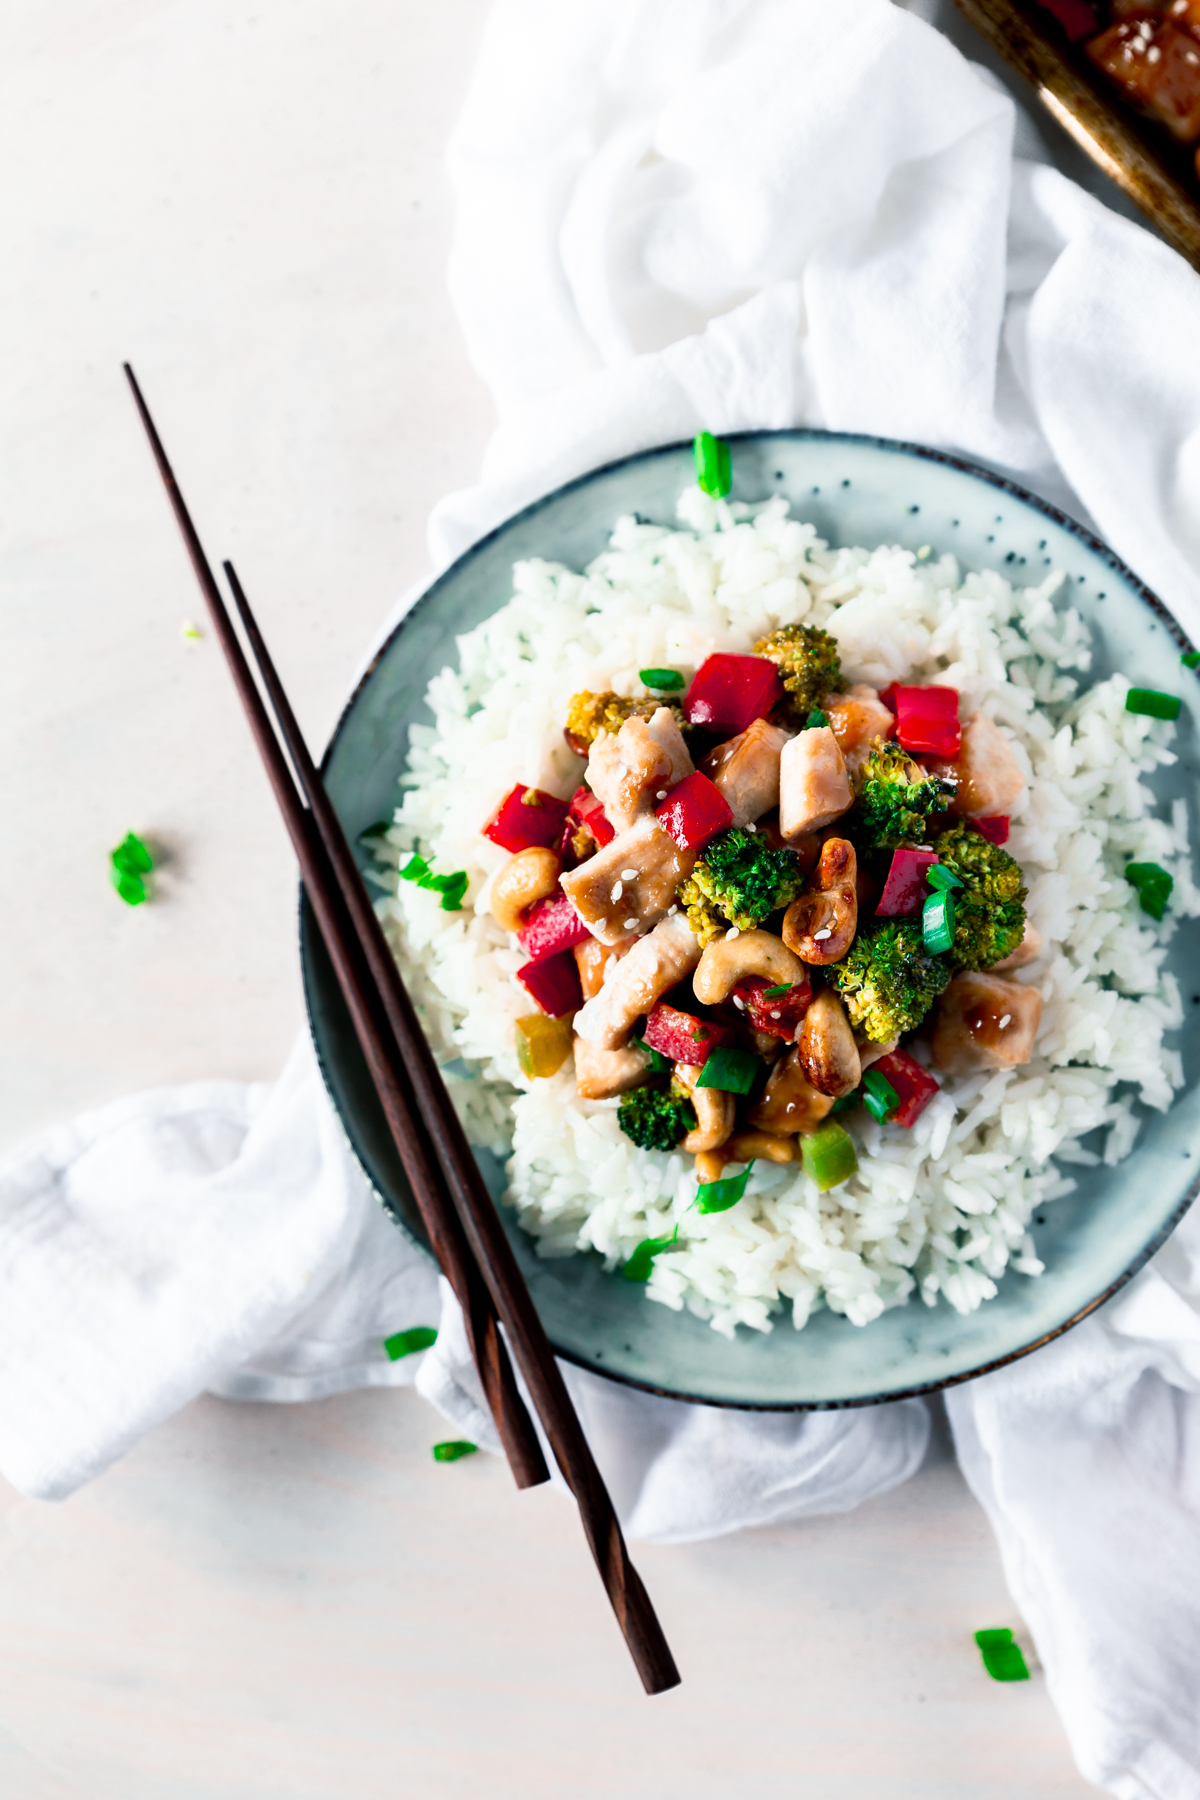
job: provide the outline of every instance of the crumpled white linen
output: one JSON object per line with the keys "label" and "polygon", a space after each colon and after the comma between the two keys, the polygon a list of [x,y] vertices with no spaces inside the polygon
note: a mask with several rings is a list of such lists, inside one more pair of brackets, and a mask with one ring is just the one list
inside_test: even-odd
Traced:
{"label": "crumpled white linen", "polygon": [[[600,462],[694,433],[814,423],[944,445],[1007,470],[1095,526],[1196,632],[1200,616],[1200,282],[1177,256],[1049,167],[1009,98],[920,18],[880,0],[497,0],[449,158],[460,205],[450,287],[472,356],[500,413],[479,486],[445,500],[430,523],[437,566],[521,505]],[[302,1045],[273,1093],[215,1084],[136,1098],[49,1135],[0,1173],[0,1470],[30,1494],[64,1495],[199,1390],[292,1400],[358,1383],[412,1380],[468,1436],[492,1445],[453,1304],[365,1191]],[[1118,1299],[1059,1343],[949,1396],[963,1468],[996,1527],[1014,1595],[1028,1619],[1083,1771],[1127,1800],[1200,1795],[1193,1670],[1200,1627],[1195,1436],[1200,1375],[1200,1279],[1195,1216]],[[854,1503],[903,1479],[920,1463],[929,1422],[920,1402],[824,1415],[740,1415],[644,1397],[570,1369],[567,1378],[631,1535],[675,1541]],[[435,1317],[440,1340],[424,1358],[388,1364],[378,1338]]]}

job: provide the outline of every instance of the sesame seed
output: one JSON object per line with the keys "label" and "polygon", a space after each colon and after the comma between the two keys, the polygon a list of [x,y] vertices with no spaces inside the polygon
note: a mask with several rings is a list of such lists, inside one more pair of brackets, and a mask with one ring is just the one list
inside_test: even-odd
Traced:
{"label": "sesame seed", "polygon": [[777,1010],[771,1010],[769,1017],[775,1020],[779,1020],[781,1017],[781,1012]]}
{"label": "sesame seed", "polygon": [[999,1029],[1005,1029],[1011,1022],[1011,1014],[1007,1013],[999,1019]]}
{"label": "sesame seed", "polygon": [[1147,62],[1156,63],[1161,59],[1161,51],[1158,46],[1152,45],[1147,51]]}
{"label": "sesame seed", "polygon": [[621,871],[621,881],[631,881],[637,879],[639,872],[635,867],[631,869],[626,869]]}
{"label": "sesame seed", "polygon": [[832,936],[832,928],[824,927],[813,933],[814,941],[822,941],[826,940]]}
{"label": "sesame seed", "polygon": [[635,930],[637,926],[637,920],[631,919],[624,922],[624,928],[626,931]]}
{"label": "sesame seed", "polygon": [[740,935],[740,928],[733,926],[725,933],[725,941],[731,941],[737,939]]}
{"label": "sesame seed", "polygon": [[676,915],[678,912],[678,905],[674,902],[668,910],[668,917]]}
{"label": "sesame seed", "polygon": [[659,800],[664,800],[667,796],[667,790],[656,791],[656,798]]}
{"label": "sesame seed", "polygon": [[752,833],[756,833],[758,828],[756,823],[748,820],[745,829]]}
{"label": "sesame seed", "polygon": [[733,1002],[736,1008],[740,1011],[745,1011],[745,1003],[740,997],[735,994],[733,997]]}
{"label": "sesame seed", "polygon": [[621,899],[623,892],[623,884],[619,879],[614,885],[611,892],[611,901],[615,904]]}

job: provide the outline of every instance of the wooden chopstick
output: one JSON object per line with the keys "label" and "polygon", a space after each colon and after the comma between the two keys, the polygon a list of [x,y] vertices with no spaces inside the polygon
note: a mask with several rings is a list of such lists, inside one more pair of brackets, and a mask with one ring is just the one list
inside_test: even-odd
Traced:
{"label": "wooden chopstick", "polygon": [[651,1694],[678,1684],[680,1678],[651,1603],[631,1561],[615,1513],[515,1257],[390,951],[320,774],[313,763],[283,687],[232,563],[223,566],[262,680],[314,820],[324,842],[409,1073],[422,1118],[428,1123],[469,1241],[506,1331],[557,1461],[579,1505],[584,1530],[645,1687]]}
{"label": "wooden chopstick", "polygon": [[[677,1685],[680,1678],[660,1625],[626,1547],[616,1515],[511,1248],[381,932],[350,851],[233,570],[225,566],[311,811],[298,798],[258,693],[131,368],[124,367],[210,611],[295,846],[309,895],[399,1148],[414,1119],[410,1109],[405,1120],[405,1091],[388,1056],[375,1000],[379,1000],[441,1168],[477,1266],[513,1348],[559,1467],[577,1500],[585,1533],[644,1687],[652,1694]],[[374,993],[362,991],[362,965],[373,978],[377,964],[382,977]],[[390,971],[383,974],[379,946]]]}
{"label": "wooden chopstick", "polygon": [[549,1473],[539,1439],[518,1388],[491,1303],[446,1187],[436,1152],[421,1124],[398,1048],[387,1041],[370,975],[327,864],[326,853],[309,813],[302,805],[216,583],[131,368],[124,368],[212,619],[290,835],[319,928],[435,1254],[462,1307],[468,1338],[487,1401],[518,1487],[546,1482]]}

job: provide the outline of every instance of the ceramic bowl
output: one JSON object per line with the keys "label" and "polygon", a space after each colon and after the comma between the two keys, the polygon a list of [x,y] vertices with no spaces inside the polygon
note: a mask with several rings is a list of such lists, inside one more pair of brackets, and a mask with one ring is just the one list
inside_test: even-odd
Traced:
{"label": "ceramic bowl", "polygon": [[[797,1333],[783,1314],[769,1335],[739,1328],[732,1343],[694,1316],[648,1301],[643,1288],[606,1273],[594,1254],[544,1262],[507,1211],[505,1221],[550,1339],[560,1354],[590,1370],[664,1394],[747,1408],[834,1407],[888,1399],[959,1382],[1036,1348],[1101,1304],[1160,1246],[1200,1185],[1200,1091],[1194,1081],[1200,1047],[1200,923],[1186,921],[1172,940],[1169,965],[1180,979],[1187,1014],[1180,1041],[1188,1083],[1167,1114],[1146,1113],[1135,1151],[1116,1168],[1076,1168],[1077,1190],[1039,1211],[1030,1229],[1046,1271],[1039,1279],[1007,1273],[995,1299],[963,1318],[943,1300],[930,1309],[915,1299],[862,1329],[825,1310]],[[1118,669],[1149,688],[1189,694],[1196,677],[1179,664],[1186,642],[1162,604],[1101,543],[1067,517],[996,475],[933,451],[889,441],[812,430],[741,435],[733,441],[734,499],[756,500],[778,492],[831,543],[953,550],[964,567],[993,568],[1015,581],[1037,580],[1053,566],[1066,573],[1058,604],[1078,607],[1095,634],[1097,680]],[[352,843],[366,826],[393,810],[411,723],[429,719],[423,697],[429,678],[454,657],[454,640],[508,601],[514,560],[538,556],[580,568],[602,549],[619,514],[672,524],[677,494],[692,477],[690,445],[677,445],[632,457],[569,484],[508,521],[447,569],[396,628],[348,703],[325,758],[328,787]],[[325,1080],[359,1162],[399,1228],[423,1245],[420,1221],[310,916],[301,908],[303,974],[311,1026]],[[1163,798],[1197,791],[1197,744],[1191,709],[1184,705],[1176,745],[1180,761],[1155,779]],[[503,1193],[502,1167],[485,1153],[479,1159],[495,1195]]]}

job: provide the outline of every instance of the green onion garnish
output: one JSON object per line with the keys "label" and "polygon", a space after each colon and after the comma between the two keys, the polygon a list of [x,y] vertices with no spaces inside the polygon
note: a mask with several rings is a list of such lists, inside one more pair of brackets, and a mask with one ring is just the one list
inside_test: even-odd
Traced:
{"label": "green onion garnish", "polygon": [[926,871],[926,878],[929,885],[939,890],[948,890],[963,887],[963,882],[951,869],[944,865],[936,863],[929,866]]}
{"label": "green onion garnish", "polygon": [[841,1126],[828,1117],[817,1130],[800,1138],[801,1161],[804,1170],[823,1192],[841,1184],[859,1168],[853,1141]]}
{"label": "green onion garnish", "polygon": [[435,1444],[432,1448],[433,1459],[440,1462],[452,1462],[476,1452],[479,1446],[467,1440],[451,1440]]}
{"label": "green onion garnish", "polygon": [[693,441],[693,454],[698,484],[704,492],[714,497],[722,497],[729,492],[731,485],[731,458],[728,444],[715,438],[710,432],[700,432]]}
{"label": "green onion garnish", "polygon": [[947,888],[938,890],[926,899],[922,913],[922,929],[924,946],[929,953],[936,954],[949,950],[953,944],[955,933],[955,911],[953,891]]}
{"label": "green onion garnish", "polygon": [[678,1239],[678,1225],[670,1237],[655,1239],[646,1239],[637,1245],[622,1267],[621,1274],[624,1279],[635,1282],[647,1282],[651,1274],[655,1258],[664,1251],[674,1246]]}
{"label": "green onion garnish", "polygon": [[639,678],[646,687],[662,692],[674,691],[684,687],[684,678],[678,671],[667,668],[647,668],[639,671]]}
{"label": "green onion garnish", "polygon": [[791,992],[795,983],[786,983],[763,990],[760,997],[764,999],[781,997]]}
{"label": "green onion garnish", "polygon": [[1178,717],[1182,703],[1179,697],[1147,689],[1131,688],[1126,696],[1125,711],[1172,721]]}
{"label": "green onion garnish", "polygon": [[359,842],[367,842],[381,838],[391,829],[392,821],[388,819],[380,819],[362,831],[359,835]]}
{"label": "green onion garnish", "polygon": [[862,1096],[861,1089],[856,1089],[851,1092],[836,1099],[830,1111],[830,1116],[855,1109],[860,1103]]}
{"label": "green onion garnish", "polygon": [[389,1358],[394,1361],[429,1348],[435,1343],[438,1334],[436,1328],[425,1326],[418,1326],[395,1334],[383,1340],[383,1347]]}
{"label": "green onion garnish", "polygon": [[1173,879],[1168,872],[1153,862],[1127,864],[1124,872],[1126,879],[1136,888],[1139,894],[1141,909],[1157,920],[1162,921],[1165,908],[1173,887]]}
{"label": "green onion garnish", "polygon": [[428,863],[419,855],[414,853],[410,861],[399,872],[399,879],[421,883],[430,875],[430,869]]}
{"label": "green onion garnish", "polygon": [[820,708],[814,708],[809,713],[802,728],[804,730],[826,727],[830,724],[828,717]]}
{"label": "green onion garnish", "polygon": [[154,868],[154,861],[148,847],[131,831],[126,837],[110,854],[110,878],[119,896],[129,905],[142,904],[149,898],[149,891],[144,878]]}
{"label": "green onion garnish", "polygon": [[698,1212],[705,1214],[715,1214],[730,1209],[743,1198],[753,1166],[752,1160],[739,1176],[698,1185],[695,1204]]}
{"label": "green onion garnish", "polygon": [[635,1037],[631,1040],[636,1047],[643,1050],[650,1058],[650,1068],[653,1073],[666,1073],[673,1067],[670,1059],[647,1044],[643,1037]]}
{"label": "green onion garnish", "polygon": [[696,1083],[697,1087],[716,1089],[737,1094],[745,1094],[750,1091],[761,1064],[760,1058],[751,1052],[723,1046],[711,1052]]}
{"label": "green onion garnish", "polygon": [[985,1668],[992,1678],[999,1681],[1025,1680],[1029,1678],[1029,1673],[1021,1647],[1013,1641],[1011,1629],[1004,1628],[977,1631],[974,1636],[981,1653]]}
{"label": "green onion garnish", "polygon": [[878,1122],[885,1123],[899,1108],[899,1097],[892,1085],[882,1073],[872,1068],[867,1070],[862,1080],[862,1099],[867,1109]]}
{"label": "green onion garnish", "polygon": [[1194,669],[1200,666],[1200,651],[1192,651],[1182,654],[1180,660],[1182,664],[1190,669]]}
{"label": "green onion garnish", "polygon": [[399,873],[399,879],[414,882],[421,888],[437,892],[442,895],[441,905],[443,910],[459,910],[468,885],[468,875],[464,870],[448,875],[433,875],[428,863],[420,856],[415,854]]}

